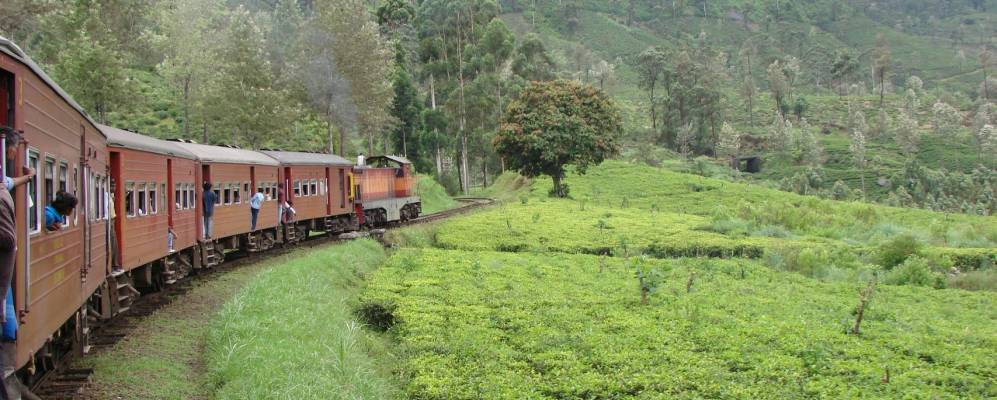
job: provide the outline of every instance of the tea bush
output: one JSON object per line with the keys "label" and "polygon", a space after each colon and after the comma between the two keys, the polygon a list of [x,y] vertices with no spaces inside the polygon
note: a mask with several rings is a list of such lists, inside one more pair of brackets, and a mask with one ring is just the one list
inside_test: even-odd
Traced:
{"label": "tea bush", "polygon": [[[926,211],[818,199],[760,187],[705,178],[648,167],[610,161],[589,170],[586,175],[568,177],[574,189],[575,200],[547,198],[548,183],[540,177],[529,191],[520,194],[521,201],[443,223],[437,235],[437,246],[450,249],[548,252],[620,255],[646,254],[658,258],[703,256],[721,258],[759,258],[767,255],[770,266],[823,279],[855,279],[867,275],[869,263],[891,268],[914,253],[926,257],[936,266],[946,264],[967,272],[993,263],[997,253],[997,218],[942,214]],[[626,243],[629,248],[622,252],[620,243]]]}
{"label": "tea bush", "polygon": [[[570,174],[565,181],[572,186],[573,196],[577,199],[588,198],[590,204],[617,208],[625,197],[630,207],[648,210],[654,208],[660,211],[713,217],[721,209],[728,216],[748,221],[755,230],[765,226],[779,226],[798,236],[815,236],[873,245],[897,235],[906,233],[916,235],[927,245],[943,247],[997,248],[997,216],[982,217],[960,214],[948,214],[918,209],[890,207],[863,203],[828,200],[785,192],[756,185],[731,182],[617,161],[609,161],[589,169],[585,175]],[[551,186],[550,179],[537,178],[531,193],[535,197],[545,197]],[[886,234],[879,229],[889,225],[893,231]]]}
{"label": "tea bush", "polygon": [[[880,284],[866,310],[861,335],[846,335],[862,283],[822,282],[799,275],[779,272],[748,260],[692,259],[641,259],[641,271],[654,271],[654,292],[648,290],[648,305],[641,305],[642,289],[633,264],[622,258],[584,255],[477,252],[431,249],[402,249],[371,277],[360,303],[391,311],[394,324],[388,331],[405,351],[395,370],[407,377],[402,388],[410,399],[502,399],[797,398],[991,398],[997,395],[992,376],[997,364],[997,294]],[[882,382],[888,368],[889,383]]]}
{"label": "tea bush", "polygon": [[[613,254],[622,239],[627,241],[633,254],[644,253],[657,257],[705,256],[714,257],[759,257],[767,246],[786,241],[767,237],[733,237],[701,229],[708,222],[706,218],[694,215],[665,212],[650,213],[639,209],[616,209],[599,206],[588,206],[583,209],[575,201],[556,199],[545,199],[525,204],[510,204],[443,223],[436,234],[439,247],[466,250],[545,251],[592,254]],[[830,242],[821,238],[815,238],[811,241],[816,244]],[[533,222],[538,214],[540,222]]]}

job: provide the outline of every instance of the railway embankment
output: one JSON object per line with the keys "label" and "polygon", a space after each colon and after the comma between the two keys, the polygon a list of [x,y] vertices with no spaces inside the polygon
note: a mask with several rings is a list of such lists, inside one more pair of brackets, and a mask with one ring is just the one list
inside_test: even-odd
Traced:
{"label": "railway embankment", "polygon": [[361,239],[338,245],[300,253],[262,272],[224,305],[211,322],[206,337],[204,356],[208,380],[212,389],[211,397],[219,399],[281,398],[288,399],[327,399],[340,398],[389,399],[395,391],[386,363],[378,363],[375,358],[390,357],[382,340],[361,325],[353,313],[365,276],[374,271],[388,257],[382,245],[370,239]]}

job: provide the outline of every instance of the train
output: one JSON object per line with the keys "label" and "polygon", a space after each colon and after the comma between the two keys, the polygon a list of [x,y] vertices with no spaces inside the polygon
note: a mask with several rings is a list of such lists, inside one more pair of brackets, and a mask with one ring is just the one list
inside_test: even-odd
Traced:
{"label": "train", "polygon": [[[297,243],[315,234],[339,234],[416,218],[422,213],[420,198],[414,193],[412,163],[399,156],[358,157],[356,162],[331,154],[275,150],[255,150],[195,143],[188,140],[163,140],[97,123],[12,41],[0,36],[0,126],[9,126],[24,137],[13,158],[4,160],[4,170],[10,176],[21,173],[21,165],[35,169],[36,176],[11,192],[15,202],[17,250],[14,275],[11,284],[19,330],[10,355],[22,382],[31,386],[44,372],[54,370],[64,356],[89,352],[88,337],[93,324],[126,312],[141,294],[160,290],[199,269],[218,266],[231,251],[255,253]],[[45,205],[51,204],[59,190],[74,194],[80,203],[60,229],[51,232],[43,227]],[[207,181],[216,197],[210,238],[205,232],[202,200]],[[255,231],[251,227],[249,199],[257,192],[264,194]],[[294,209],[293,220],[279,202],[283,199]]]}

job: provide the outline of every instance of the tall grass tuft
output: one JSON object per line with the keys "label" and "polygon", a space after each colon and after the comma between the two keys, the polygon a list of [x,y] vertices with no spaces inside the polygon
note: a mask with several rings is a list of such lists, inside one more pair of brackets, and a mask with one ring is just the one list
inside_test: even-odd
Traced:
{"label": "tall grass tuft", "polygon": [[378,352],[380,341],[362,328],[353,315],[354,302],[363,276],[372,271],[385,259],[385,253],[379,243],[369,240],[358,240],[347,244],[316,250],[294,253],[264,272],[225,305],[214,321],[206,346],[207,367],[216,399],[388,399],[396,397],[396,391],[387,372],[381,370],[369,354]]}

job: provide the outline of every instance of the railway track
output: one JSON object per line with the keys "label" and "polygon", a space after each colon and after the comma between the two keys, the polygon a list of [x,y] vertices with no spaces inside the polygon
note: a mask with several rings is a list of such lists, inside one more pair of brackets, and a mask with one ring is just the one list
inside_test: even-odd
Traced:
{"label": "railway track", "polygon": [[[210,279],[225,272],[251,263],[262,262],[301,248],[311,248],[361,237],[376,235],[384,230],[378,229],[359,236],[346,234],[337,236],[313,236],[294,246],[274,249],[265,253],[251,254],[236,252],[226,254],[226,261],[218,267],[202,270],[166,287],[161,291],[141,296],[128,311],[109,320],[99,323],[94,328],[89,340],[90,348],[89,354],[97,354],[111,350],[117,342],[125,338],[137,327],[141,319],[180,298],[193,287],[193,283],[199,280]],[[72,400],[87,399],[85,392],[93,370],[88,368],[72,368],[76,357],[76,353],[70,353],[58,362],[59,367],[44,375],[31,387],[32,392],[42,399],[49,400]],[[465,197],[455,199],[464,204],[455,208],[421,216],[403,223],[391,224],[384,229],[394,229],[438,221],[468,212],[494,203],[493,199],[487,198]]]}

